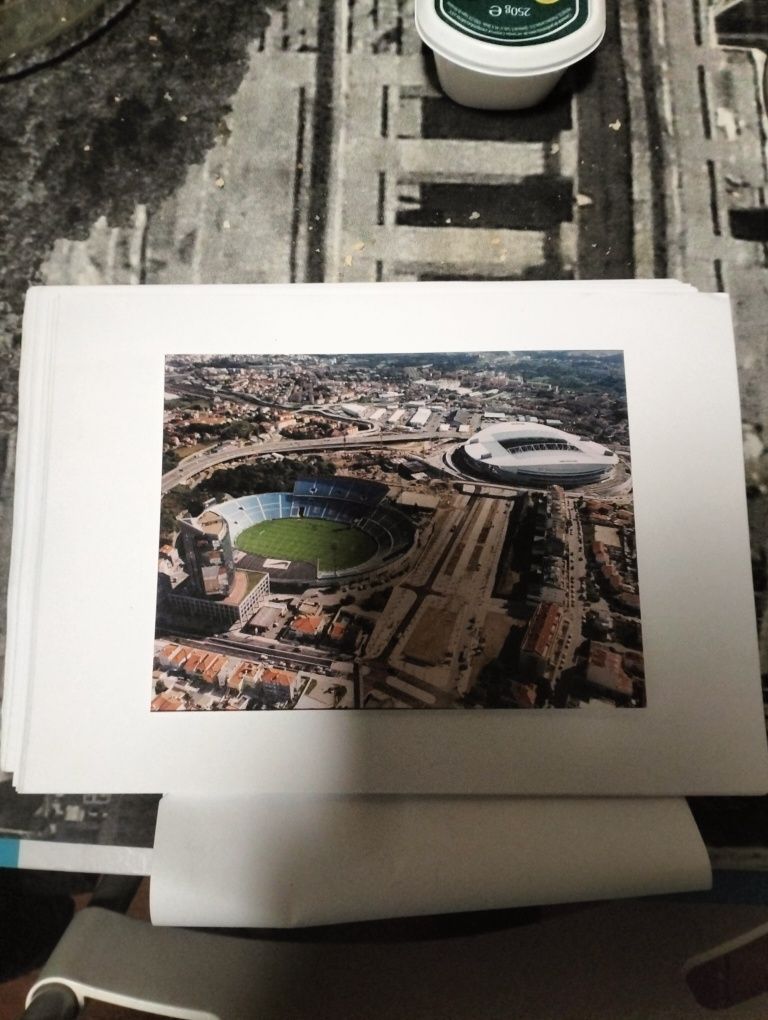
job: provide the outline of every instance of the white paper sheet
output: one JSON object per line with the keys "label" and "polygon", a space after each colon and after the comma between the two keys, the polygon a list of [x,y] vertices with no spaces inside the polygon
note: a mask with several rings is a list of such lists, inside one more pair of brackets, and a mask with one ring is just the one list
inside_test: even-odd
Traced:
{"label": "white paper sheet", "polygon": [[676,799],[656,800],[469,798],[197,798],[174,795],[161,800],[152,864],[151,913],[154,924],[244,927],[288,927],[482,909],[615,898],[710,887],[711,873],[708,856],[686,803]]}
{"label": "white paper sheet", "polygon": [[8,590],[6,641],[0,722],[0,760],[3,770],[13,772],[19,766],[29,681],[28,670],[35,638],[27,616],[41,584],[39,534],[40,515],[45,502],[45,485],[48,442],[51,424],[48,411],[51,394],[53,347],[42,338],[51,337],[58,302],[54,300],[31,303],[23,321],[27,335],[39,337],[41,342],[32,344],[31,356],[23,360],[19,381],[19,408],[27,408],[28,427],[19,429],[15,452],[16,463],[13,508],[13,541]]}
{"label": "white paper sheet", "polygon": [[[41,585],[39,535],[49,459],[48,443],[51,424],[50,407],[54,353],[58,335],[67,332],[59,321],[60,287],[33,290],[24,317],[24,351],[19,386],[19,406],[22,421],[15,453],[17,462],[13,520],[14,543],[7,613],[7,642],[4,679],[0,686],[0,766],[11,773],[20,767],[30,666],[33,656],[30,614],[34,615],[35,597]],[[558,282],[538,281],[516,284],[517,294],[530,290],[535,296],[551,288],[558,294],[616,292],[625,291],[634,295],[679,292],[695,293],[691,286],[676,280],[614,280]],[[169,300],[182,302],[189,288],[165,287],[163,291]],[[211,298],[216,290],[224,297],[233,289],[206,287],[205,291]],[[85,301],[92,290],[80,289]],[[99,288],[100,297],[109,292],[110,288]],[[88,314],[84,305],[81,314]]]}
{"label": "white paper sheet", "polygon": [[[54,357],[52,398],[22,411],[22,436],[47,428],[45,506],[31,505],[14,541],[15,576],[25,580],[14,591],[12,706],[8,757],[22,791],[187,792],[360,792],[578,794],[760,793],[768,785],[747,539],[737,382],[727,299],[717,296],[605,288],[600,294],[552,286],[472,285],[314,287],[65,289],[34,293],[33,302],[51,303],[51,324],[25,333],[25,355],[34,367]],[[146,685],[152,650],[164,355],[170,352],[349,351],[366,350],[623,349],[627,378],[649,707],[603,717],[581,712],[386,712],[148,713]],[[33,586],[23,568],[28,549],[40,568]],[[91,554],[72,558],[73,541]]]}
{"label": "white paper sheet", "polygon": [[145,876],[151,873],[152,852],[150,848],[103,844],[73,843],[39,840],[20,840],[17,866],[23,869],[84,872],[99,874]]}

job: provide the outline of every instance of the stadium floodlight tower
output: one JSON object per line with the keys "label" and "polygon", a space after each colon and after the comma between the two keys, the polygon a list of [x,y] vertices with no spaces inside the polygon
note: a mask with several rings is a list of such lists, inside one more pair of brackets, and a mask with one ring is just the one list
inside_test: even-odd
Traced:
{"label": "stadium floodlight tower", "polygon": [[499,482],[535,487],[546,487],[554,485],[570,488],[604,481],[612,475],[618,463],[617,455],[602,445],[544,424],[514,421],[496,423],[480,431],[465,443],[461,448],[466,464],[472,472]]}

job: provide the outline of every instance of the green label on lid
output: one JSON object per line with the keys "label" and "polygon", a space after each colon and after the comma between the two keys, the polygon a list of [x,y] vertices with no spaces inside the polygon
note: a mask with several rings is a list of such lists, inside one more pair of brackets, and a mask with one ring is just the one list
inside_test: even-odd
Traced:
{"label": "green label on lid", "polygon": [[583,26],[588,16],[588,0],[522,0],[512,3],[489,0],[435,0],[435,9],[441,19],[464,34],[489,42],[505,45],[533,45],[559,40],[571,34]]}

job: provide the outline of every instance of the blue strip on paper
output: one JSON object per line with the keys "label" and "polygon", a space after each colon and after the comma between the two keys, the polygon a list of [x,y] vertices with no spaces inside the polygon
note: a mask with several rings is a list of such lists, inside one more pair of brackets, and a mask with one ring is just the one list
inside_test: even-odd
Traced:
{"label": "blue strip on paper", "polygon": [[19,863],[20,840],[6,837],[0,837],[0,867],[11,868],[17,868]]}

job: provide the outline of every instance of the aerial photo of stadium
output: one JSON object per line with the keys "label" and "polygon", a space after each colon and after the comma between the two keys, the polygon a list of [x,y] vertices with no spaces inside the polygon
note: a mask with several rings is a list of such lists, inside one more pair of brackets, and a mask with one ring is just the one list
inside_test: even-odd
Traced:
{"label": "aerial photo of stadium", "polygon": [[646,702],[624,363],[620,352],[520,352],[420,355],[169,357],[167,361],[157,612],[151,699],[154,712],[399,708],[586,709],[642,708]]}

